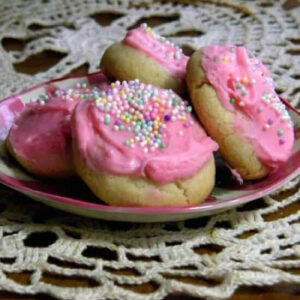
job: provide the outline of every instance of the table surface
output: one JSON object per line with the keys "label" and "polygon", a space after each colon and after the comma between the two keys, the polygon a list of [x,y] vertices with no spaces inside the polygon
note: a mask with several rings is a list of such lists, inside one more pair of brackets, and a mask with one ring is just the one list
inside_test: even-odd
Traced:
{"label": "table surface", "polygon": [[[280,300],[300,300],[300,285],[294,284],[282,284],[273,286],[260,288],[261,287],[240,287],[230,299],[233,300]],[[17,69],[18,72],[29,74],[34,74],[46,70],[58,62],[61,57],[56,53],[48,51],[45,51],[28,59],[24,63],[18,64]],[[0,300],[23,300],[53,300],[56,299],[45,294],[33,295],[20,295],[13,293],[2,291],[0,291]],[[24,43],[13,39],[8,39],[3,42],[3,46],[7,49],[12,50],[17,50],[24,47]],[[282,217],[282,213],[287,214],[287,215],[297,211],[300,209],[300,203],[298,202],[291,206],[286,210],[284,212],[280,211],[272,215],[272,219],[276,219]],[[28,281],[29,275],[25,273],[21,274],[12,274],[10,278],[25,285]],[[169,295],[163,300],[187,300],[200,299],[182,295]],[[300,0],[289,0],[284,3],[283,7],[288,10],[300,5]],[[63,283],[70,287],[83,286],[82,280],[71,279]],[[150,292],[153,288],[150,283],[136,288],[134,289],[138,292]],[[82,74],[87,73],[87,66],[83,66],[71,72],[74,74]],[[101,24],[109,23],[110,19],[110,15],[101,15]],[[56,284],[61,280],[58,278],[50,277],[46,279],[48,283]],[[159,18],[153,18],[152,22],[147,22],[152,26],[159,24]],[[197,284],[197,280],[190,279],[188,282],[193,284]],[[300,269],[297,269],[295,273],[300,274]],[[89,282],[86,282],[86,286],[89,287]]]}

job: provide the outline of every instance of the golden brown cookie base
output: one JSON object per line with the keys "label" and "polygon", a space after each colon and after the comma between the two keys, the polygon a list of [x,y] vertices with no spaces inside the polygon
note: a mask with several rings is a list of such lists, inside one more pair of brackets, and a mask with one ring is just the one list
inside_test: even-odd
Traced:
{"label": "golden brown cookie base", "polygon": [[270,171],[269,167],[267,166],[257,157],[256,152],[251,142],[236,132],[233,127],[234,117],[234,113],[224,108],[214,89],[210,84],[206,82],[206,78],[205,71],[202,66],[202,51],[198,49],[192,56],[188,63],[186,80],[191,98],[196,112],[205,128],[211,137],[218,143],[222,154],[232,168],[236,169],[244,179],[258,179],[266,176]]}
{"label": "golden brown cookie base", "polygon": [[177,180],[173,182],[165,184],[160,184],[152,181],[146,178],[110,174],[89,168],[84,160],[79,153],[77,144],[73,141],[73,152],[75,167],[77,172],[97,197],[110,205],[121,206],[186,206],[199,204],[205,200],[210,193],[214,186],[215,180],[215,164],[213,156],[198,173],[192,177],[187,179]]}
{"label": "golden brown cookie base", "polygon": [[141,51],[127,45],[122,42],[114,44],[107,49],[106,50],[101,60],[101,68],[107,76],[113,79],[124,80],[131,80],[138,79],[142,82],[155,85],[162,88],[175,90],[173,91],[181,93],[184,88],[184,81],[172,75],[156,61]]}

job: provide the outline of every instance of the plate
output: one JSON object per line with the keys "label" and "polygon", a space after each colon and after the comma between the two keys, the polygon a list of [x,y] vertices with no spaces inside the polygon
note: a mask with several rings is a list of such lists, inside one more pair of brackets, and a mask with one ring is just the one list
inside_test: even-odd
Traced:
{"label": "plate", "polygon": [[36,178],[27,173],[7,154],[4,145],[5,137],[13,121],[14,112],[18,110],[22,104],[36,98],[45,93],[45,87],[50,84],[54,84],[60,88],[70,88],[79,83],[96,83],[101,72],[85,75],[75,75],[42,83],[18,94],[8,97],[0,102],[0,181],[5,185],[49,206],[80,215],[95,218],[117,221],[142,222],[153,222],[176,221],[214,214],[227,210],[261,197],[273,191],[300,174],[300,119],[299,112],[292,107],[288,102],[282,100],[287,107],[294,121],[296,141],[290,159],[267,178],[259,181],[247,182],[240,186],[224,163],[217,157],[217,183],[212,193],[205,202],[197,206],[183,207],[123,207],[109,206],[97,199],[81,181],[75,179],[71,181],[47,181]]}

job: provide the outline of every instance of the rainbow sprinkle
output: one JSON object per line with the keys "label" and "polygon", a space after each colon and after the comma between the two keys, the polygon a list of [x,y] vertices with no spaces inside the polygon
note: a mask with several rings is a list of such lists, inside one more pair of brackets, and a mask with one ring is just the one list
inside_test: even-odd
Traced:
{"label": "rainbow sprinkle", "polygon": [[183,136],[186,129],[194,125],[194,122],[191,114],[192,108],[187,101],[183,100],[171,90],[164,90],[149,84],[144,84],[137,79],[132,81],[117,81],[113,83],[105,90],[100,89],[97,85],[89,85],[86,83],[78,83],[73,87],[68,89],[54,88],[54,91],[41,95],[36,99],[31,100],[40,105],[45,105],[48,101],[54,97],[58,97],[63,100],[68,101],[74,101],[74,99],[87,101],[91,100],[101,113],[99,120],[104,126],[110,126],[115,131],[131,132],[132,137],[124,139],[124,145],[130,148],[141,147],[145,153],[159,149],[167,148],[166,133],[166,128],[174,122],[181,122],[181,129],[177,132],[179,136]]}
{"label": "rainbow sprinkle", "polygon": [[[152,35],[152,36],[163,44],[172,46],[173,50],[170,52],[166,53],[166,58],[168,58],[171,60],[177,60],[177,61],[181,60],[183,53],[182,49],[178,46],[173,43],[164,37],[158,34],[150,27],[145,23],[144,22],[141,26],[145,31],[147,33]],[[153,46],[154,48],[159,46],[160,45],[154,44]]]}
{"label": "rainbow sprinkle", "polygon": [[[151,85],[142,83],[137,79],[132,81],[117,81],[111,84],[109,89],[101,93],[101,96],[94,97],[94,102],[97,107],[105,116],[100,121],[106,126],[112,126],[114,131],[128,131],[132,133],[132,137],[124,140],[124,145],[134,149],[137,146],[141,147],[145,153],[161,148],[162,149],[167,147],[167,142],[164,140],[166,128],[173,122],[178,121],[182,123],[182,130],[180,130],[180,135],[183,135],[183,130],[194,125],[191,114],[192,108],[188,103],[183,100],[171,90],[164,90]],[[116,120],[112,123],[112,119]]]}

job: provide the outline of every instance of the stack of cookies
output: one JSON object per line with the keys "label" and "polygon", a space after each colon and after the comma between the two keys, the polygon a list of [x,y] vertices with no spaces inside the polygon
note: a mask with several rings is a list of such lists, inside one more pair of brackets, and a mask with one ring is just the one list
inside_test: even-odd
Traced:
{"label": "stack of cookies", "polygon": [[268,70],[255,55],[244,47],[231,45],[211,45],[198,50],[190,57],[184,55],[181,48],[155,33],[152,29],[145,24],[129,31],[123,41],[111,45],[104,54],[101,61],[102,76],[99,84],[82,84],[66,90],[51,86],[45,97],[27,105],[13,125],[7,138],[8,150],[22,166],[32,174],[50,178],[67,178],[77,174],[97,196],[107,204],[121,206],[186,206],[199,204],[207,198],[215,184],[215,167],[214,152],[219,150],[236,175],[246,180],[260,179],[271,173],[289,158],[294,141],[293,126],[291,119],[276,93]]}

